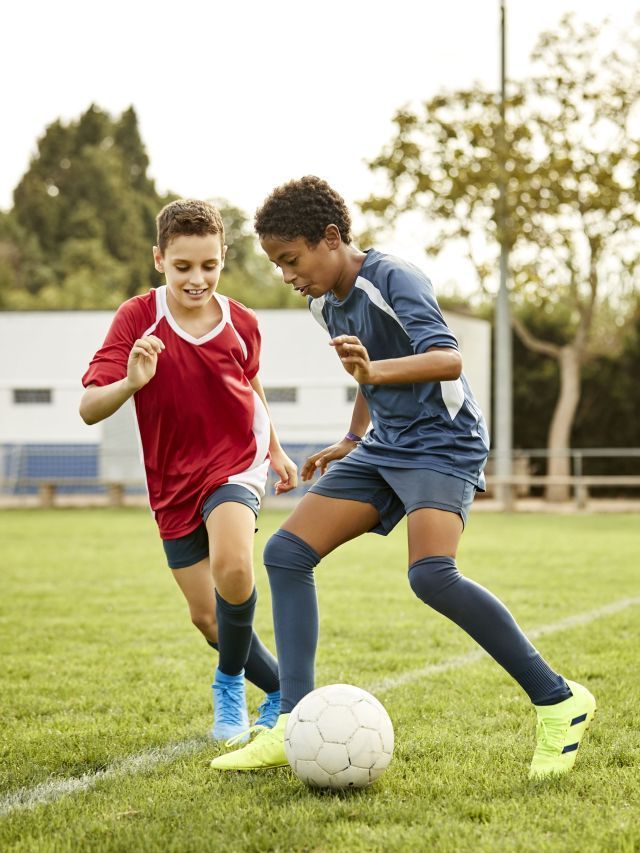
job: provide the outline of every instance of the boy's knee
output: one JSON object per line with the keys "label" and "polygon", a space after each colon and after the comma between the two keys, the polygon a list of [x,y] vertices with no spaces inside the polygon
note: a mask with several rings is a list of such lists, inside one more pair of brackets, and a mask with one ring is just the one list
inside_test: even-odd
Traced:
{"label": "boy's knee", "polygon": [[248,582],[253,586],[253,567],[251,557],[223,557],[213,558],[211,562],[212,573],[218,585],[221,583],[227,587],[245,586]]}
{"label": "boy's knee", "polygon": [[209,610],[192,610],[190,613],[192,623],[208,640],[217,641],[217,625],[215,609]]}
{"label": "boy's knee", "polygon": [[461,576],[452,557],[444,556],[435,556],[418,560],[409,567],[408,575],[410,585],[416,596],[429,605],[445,590],[460,580]]}
{"label": "boy's knee", "polygon": [[312,572],[320,560],[319,555],[306,543],[294,534],[284,530],[280,530],[271,536],[265,547],[263,556],[266,569],[270,573],[275,570],[284,569]]}

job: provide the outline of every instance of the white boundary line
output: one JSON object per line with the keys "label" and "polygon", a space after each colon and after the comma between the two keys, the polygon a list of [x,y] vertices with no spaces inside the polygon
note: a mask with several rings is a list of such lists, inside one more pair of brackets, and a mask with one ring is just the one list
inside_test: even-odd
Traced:
{"label": "white boundary line", "polygon": [[[414,670],[402,673],[397,676],[385,679],[371,686],[370,691],[374,693],[387,691],[421,678],[466,666],[490,657],[482,648],[474,651]],[[558,622],[540,626],[524,632],[529,639],[534,640],[546,635],[558,632],[589,623],[606,616],[618,613],[634,605],[640,605],[640,597],[634,597],[619,600],[587,612],[568,617]]]}
{"label": "white boundary line", "polygon": [[[79,777],[66,779],[53,779],[31,788],[23,788],[5,795],[0,800],[0,818],[14,812],[53,802],[65,796],[90,789],[100,782],[149,770],[164,764],[168,764],[185,755],[201,751],[209,742],[205,737],[158,748],[150,749],[115,762],[111,767]],[[371,685],[368,689],[374,693],[385,692],[421,678],[464,667],[488,657],[482,649],[474,651],[392,677]],[[527,636],[532,639],[584,625],[610,615],[616,614],[640,603],[640,597],[622,599],[592,610],[563,619],[558,622],[540,626],[527,632]]]}

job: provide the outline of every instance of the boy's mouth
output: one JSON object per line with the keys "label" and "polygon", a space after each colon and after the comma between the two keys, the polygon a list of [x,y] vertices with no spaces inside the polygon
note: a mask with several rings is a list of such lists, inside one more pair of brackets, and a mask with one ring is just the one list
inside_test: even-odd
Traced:
{"label": "boy's mouth", "polygon": [[206,292],[207,288],[201,288],[197,289],[193,288],[191,289],[185,289],[183,292],[192,297],[198,297],[202,295],[202,294]]}

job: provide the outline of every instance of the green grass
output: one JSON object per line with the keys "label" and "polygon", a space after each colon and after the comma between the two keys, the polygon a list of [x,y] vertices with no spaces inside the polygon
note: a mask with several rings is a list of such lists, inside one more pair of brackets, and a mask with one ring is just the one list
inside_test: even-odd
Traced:
{"label": "green grass", "polygon": [[[534,715],[520,690],[490,659],[419,679],[379,693],[396,726],[396,751],[390,768],[377,784],[365,791],[337,794],[315,793],[303,787],[288,770],[242,775],[212,773],[207,762],[219,750],[202,739],[210,723],[209,688],[215,657],[189,622],[186,606],[169,572],[150,514],[136,510],[3,511],[0,575],[0,806],[12,792],[108,770],[90,789],[0,817],[0,849],[16,851],[314,851],[405,850],[640,851],[640,721],[637,668],[640,607],[632,606],[587,624],[550,633],[535,643],[549,661],[570,678],[587,681],[601,707],[574,772],[563,780],[531,785],[525,776],[533,745]],[[473,514],[458,558],[461,570],[503,598],[525,629],[547,625],[640,593],[637,516],[514,516]],[[368,687],[394,676],[471,651],[475,645],[465,634],[416,600],[407,584],[405,529],[385,539],[368,535],[330,555],[317,570],[322,622],[317,683],[344,681]],[[196,740],[191,751],[132,773],[128,759],[148,750]],[[273,649],[268,584],[258,559],[258,631]],[[283,517],[270,511],[261,517],[256,555]],[[248,700],[254,711],[261,696],[251,687]]]}

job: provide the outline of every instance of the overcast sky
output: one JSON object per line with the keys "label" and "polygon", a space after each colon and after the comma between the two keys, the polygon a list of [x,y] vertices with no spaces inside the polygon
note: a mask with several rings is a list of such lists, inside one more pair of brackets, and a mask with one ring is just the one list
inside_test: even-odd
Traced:
{"label": "overcast sky", "polygon": [[[114,114],[134,104],[150,160],[150,173],[160,191],[171,190],[185,196],[224,197],[250,214],[277,183],[312,172],[329,180],[351,203],[368,195],[375,186],[364,161],[377,155],[392,133],[391,115],[403,103],[427,97],[441,89],[464,87],[477,80],[488,86],[498,86],[499,0],[450,0],[446,3],[423,0],[328,0],[318,3],[289,0],[215,0],[178,3],[161,0],[112,0],[98,4],[82,0],[14,0],[3,7],[0,49],[0,98],[3,132],[0,165],[0,208],[9,209],[13,193],[46,126],[58,118],[73,120],[93,102]],[[508,75],[521,78],[527,71],[529,54],[539,33],[555,26],[564,12],[575,10],[579,18],[598,24],[606,15],[618,26],[628,26],[640,4],[631,0],[533,0],[508,0]]]}

